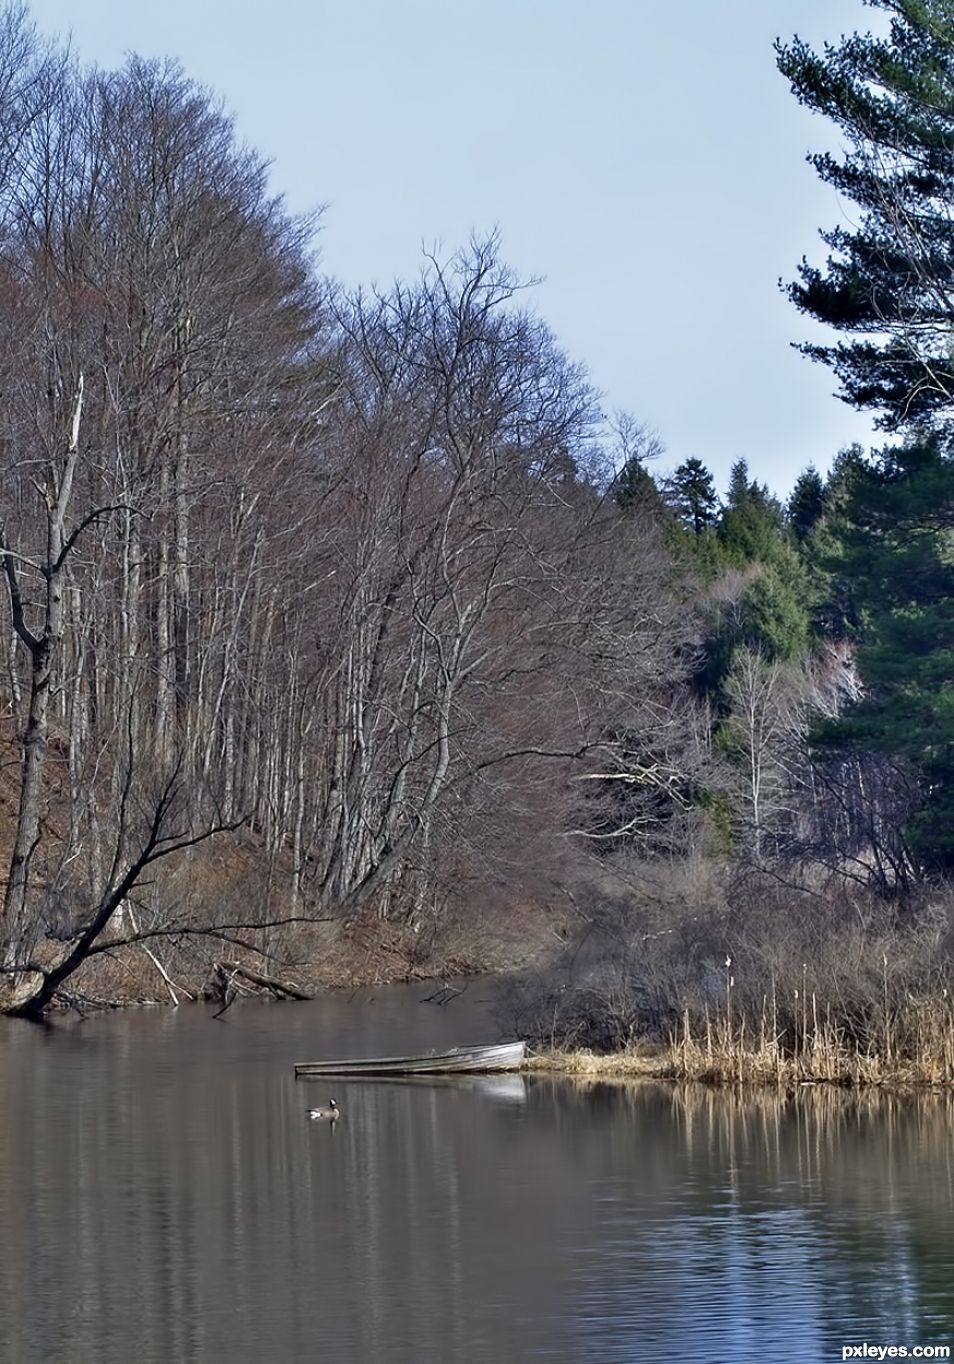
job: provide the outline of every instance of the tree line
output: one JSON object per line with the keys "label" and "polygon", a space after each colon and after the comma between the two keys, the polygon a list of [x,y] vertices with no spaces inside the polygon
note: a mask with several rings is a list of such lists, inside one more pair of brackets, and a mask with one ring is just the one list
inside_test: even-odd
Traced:
{"label": "tree line", "polygon": [[[863,207],[861,227],[832,234],[828,275],[804,265],[793,302],[836,326],[878,338],[810,353],[836,368],[849,401],[877,407],[900,440],[879,455],[843,451],[824,478],[809,466],[784,505],[738,461],[723,500],[699,457],[659,475],[654,440],[632,420],[608,426],[586,374],[564,354],[491,237],[424,262],[417,281],[350,293],[323,275],[314,252],[316,221],[295,217],[269,192],[265,161],[241,145],[219,103],[174,64],[131,59],[117,72],[89,69],[36,36],[23,9],[7,8],[0,23],[0,651],[2,1008],[41,1011],[85,960],[119,946],[206,932],[249,943],[272,924],[370,916],[418,931],[478,894],[518,906],[626,849],[645,859],[689,856],[826,870],[900,896],[952,858],[947,615],[950,608],[947,305],[948,85],[954,29],[945,4],[886,3],[897,18],[891,41],[853,38],[820,59],[797,41],[778,57],[799,98],[839,121],[853,148],[842,165],[821,157],[819,172]],[[196,856],[212,837],[245,840],[267,872],[247,904],[196,904],[170,892],[162,868]]]}
{"label": "tree line", "polygon": [[9,857],[3,904],[3,964],[10,1008],[41,1008],[81,959],[102,948],[194,928],[161,894],[134,894],[153,865],[217,831],[243,829],[274,869],[279,900],[227,916],[230,930],[293,917],[434,914],[451,888],[530,874],[542,828],[573,823],[574,779],[609,728],[657,723],[655,697],[676,666],[678,595],[653,525],[632,536],[605,495],[596,395],[522,299],[493,239],[473,242],[451,260],[428,259],[417,283],[351,295],[320,275],[312,251],[314,223],[293,218],[267,190],[265,163],[241,146],[217,103],[173,65],[132,59],[118,72],[89,71],[38,42],[21,10],[6,10],[0,36],[0,367],[2,390],[3,693]]}

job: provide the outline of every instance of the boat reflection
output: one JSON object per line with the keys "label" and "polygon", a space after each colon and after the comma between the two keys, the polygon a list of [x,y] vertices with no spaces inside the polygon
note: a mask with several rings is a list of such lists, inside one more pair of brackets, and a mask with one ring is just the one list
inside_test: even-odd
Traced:
{"label": "boat reflection", "polygon": [[[510,1104],[526,1104],[528,1092],[528,1080],[520,1073],[480,1075],[402,1075],[390,1076],[376,1075],[365,1079],[358,1076],[334,1077],[336,1085],[340,1088],[360,1086],[364,1088],[378,1087],[476,1093],[485,1098]],[[321,1079],[327,1087],[328,1077],[298,1077],[312,1082]]]}

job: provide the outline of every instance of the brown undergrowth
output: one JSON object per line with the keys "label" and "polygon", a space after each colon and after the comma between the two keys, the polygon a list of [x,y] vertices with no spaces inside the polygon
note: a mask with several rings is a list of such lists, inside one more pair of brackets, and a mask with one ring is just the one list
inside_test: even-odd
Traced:
{"label": "brown undergrowth", "polygon": [[719,1083],[765,1083],[785,1088],[817,1083],[845,1086],[896,1085],[951,1085],[954,1077],[954,887],[940,882],[922,885],[916,895],[888,900],[834,878],[794,885],[763,875],[716,874],[713,864],[649,889],[606,887],[591,907],[589,933],[545,969],[514,982],[504,1009],[511,1030],[530,1038],[545,1053],[547,1067],[575,1073],[651,1075]]}
{"label": "brown undergrowth", "polygon": [[[468,907],[466,914],[447,910],[436,923],[382,917],[372,910],[354,919],[320,912],[311,904],[294,911],[283,902],[283,887],[272,888],[263,869],[264,859],[251,841],[222,837],[163,868],[147,902],[136,900],[111,927],[101,946],[66,985],[56,1003],[84,1009],[206,1000],[220,1004],[244,997],[283,999],[311,996],[329,988],[349,989],[417,981],[509,973],[537,960],[555,938],[546,906],[528,906],[521,917],[522,932],[513,932],[514,915],[502,917],[497,906]],[[120,940],[132,929],[173,917],[178,922],[223,924],[222,935],[171,932],[124,946]],[[260,929],[246,926],[271,918],[272,926]]]}
{"label": "brown undergrowth", "polygon": [[865,1046],[860,1048],[837,1027],[829,1005],[822,1009],[814,995],[803,1010],[804,1029],[793,1046],[786,1045],[777,1014],[767,1002],[756,1023],[723,1011],[706,1018],[702,1026],[694,1025],[687,1009],[680,1026],[665,1042],[643,1039],[609,1054],[574,1048],[548,1048],[532,1056],[528,1069],[583,1077],[658,1078],[730,1085],[772,1085],[785,1090],[807,1085],[866,1086],[954,1086],[954,1007],[948,997],[911,1002],[905,1011],[888,1010],[880,1023],[870,1029]]}

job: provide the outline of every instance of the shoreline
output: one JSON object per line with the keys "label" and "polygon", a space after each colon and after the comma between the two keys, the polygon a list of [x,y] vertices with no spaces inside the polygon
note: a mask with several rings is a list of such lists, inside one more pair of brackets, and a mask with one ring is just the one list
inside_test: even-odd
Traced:
{"label": "shoreline", "polygon": [[[528,1043],[529,1053],[515,1073],[591,1082],[697,1084],[716,1090],[743,1090],[792,1094],[801,1090],[913,1092],[954,1092],[954,1067],[940,1066],[935,1056],[883,1058],[874,1053],[856,1054],[845,1052],[791,1057],[771,1045],[755,1051],[734,1046],[688,1046],[682,1040],[665,1043],[643,1039],[615,1052],[598,1052],[585,1048],[542,1047],[535,1051],[533,1042]],[[75,1012],[82,1015],[140,1009],[214,1008],[222,1002],[208,997],[191,998],[187,993],[181,1001],[149,997],[99,998],[81,995],[81,1000],[62,1001],[51,1016]],[[307,1002],[329,991],[380,988],[380,980],[321,985],[312,995],[291,998],[259,993],[240,1002],[264,1004]],[[410,973],[402,979],[390,980],[387,984],[408,985],[434,980],[431,975]]]}
{"label": "shoreline", "polygon": [[685,1056],[683,1046],[643,1043],[621,1051],[602,1054],[584,1049],[547,1048],[529,1056],[520,1069],[522,1073],[559,1076],[571,1079],[607,1081],[647,1081],[702,1084],[717,1088],[775,1089],[785,1091],[820,1088],[846,1090],[876,1089],[937,1091],[954,1089],[954,1073],[938,1074],[936,1065],[907,1060],[889,1062],[872,1055],[842,1057],[834,1066],[828,1057],[824,1067],[814,1068],[807,1059],[743,1052],[719,1055]]}

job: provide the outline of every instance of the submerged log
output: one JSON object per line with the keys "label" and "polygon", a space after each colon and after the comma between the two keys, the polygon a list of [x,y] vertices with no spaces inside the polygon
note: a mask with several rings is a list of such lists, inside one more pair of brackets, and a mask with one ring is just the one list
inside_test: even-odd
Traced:
{"label": "submerged log", "polygon": [[237,976],[262,989],[268,990],[279,996],[304,1001],[313,997],[293,983],[288,982],[233,961],[222,961],[219,969]]}

